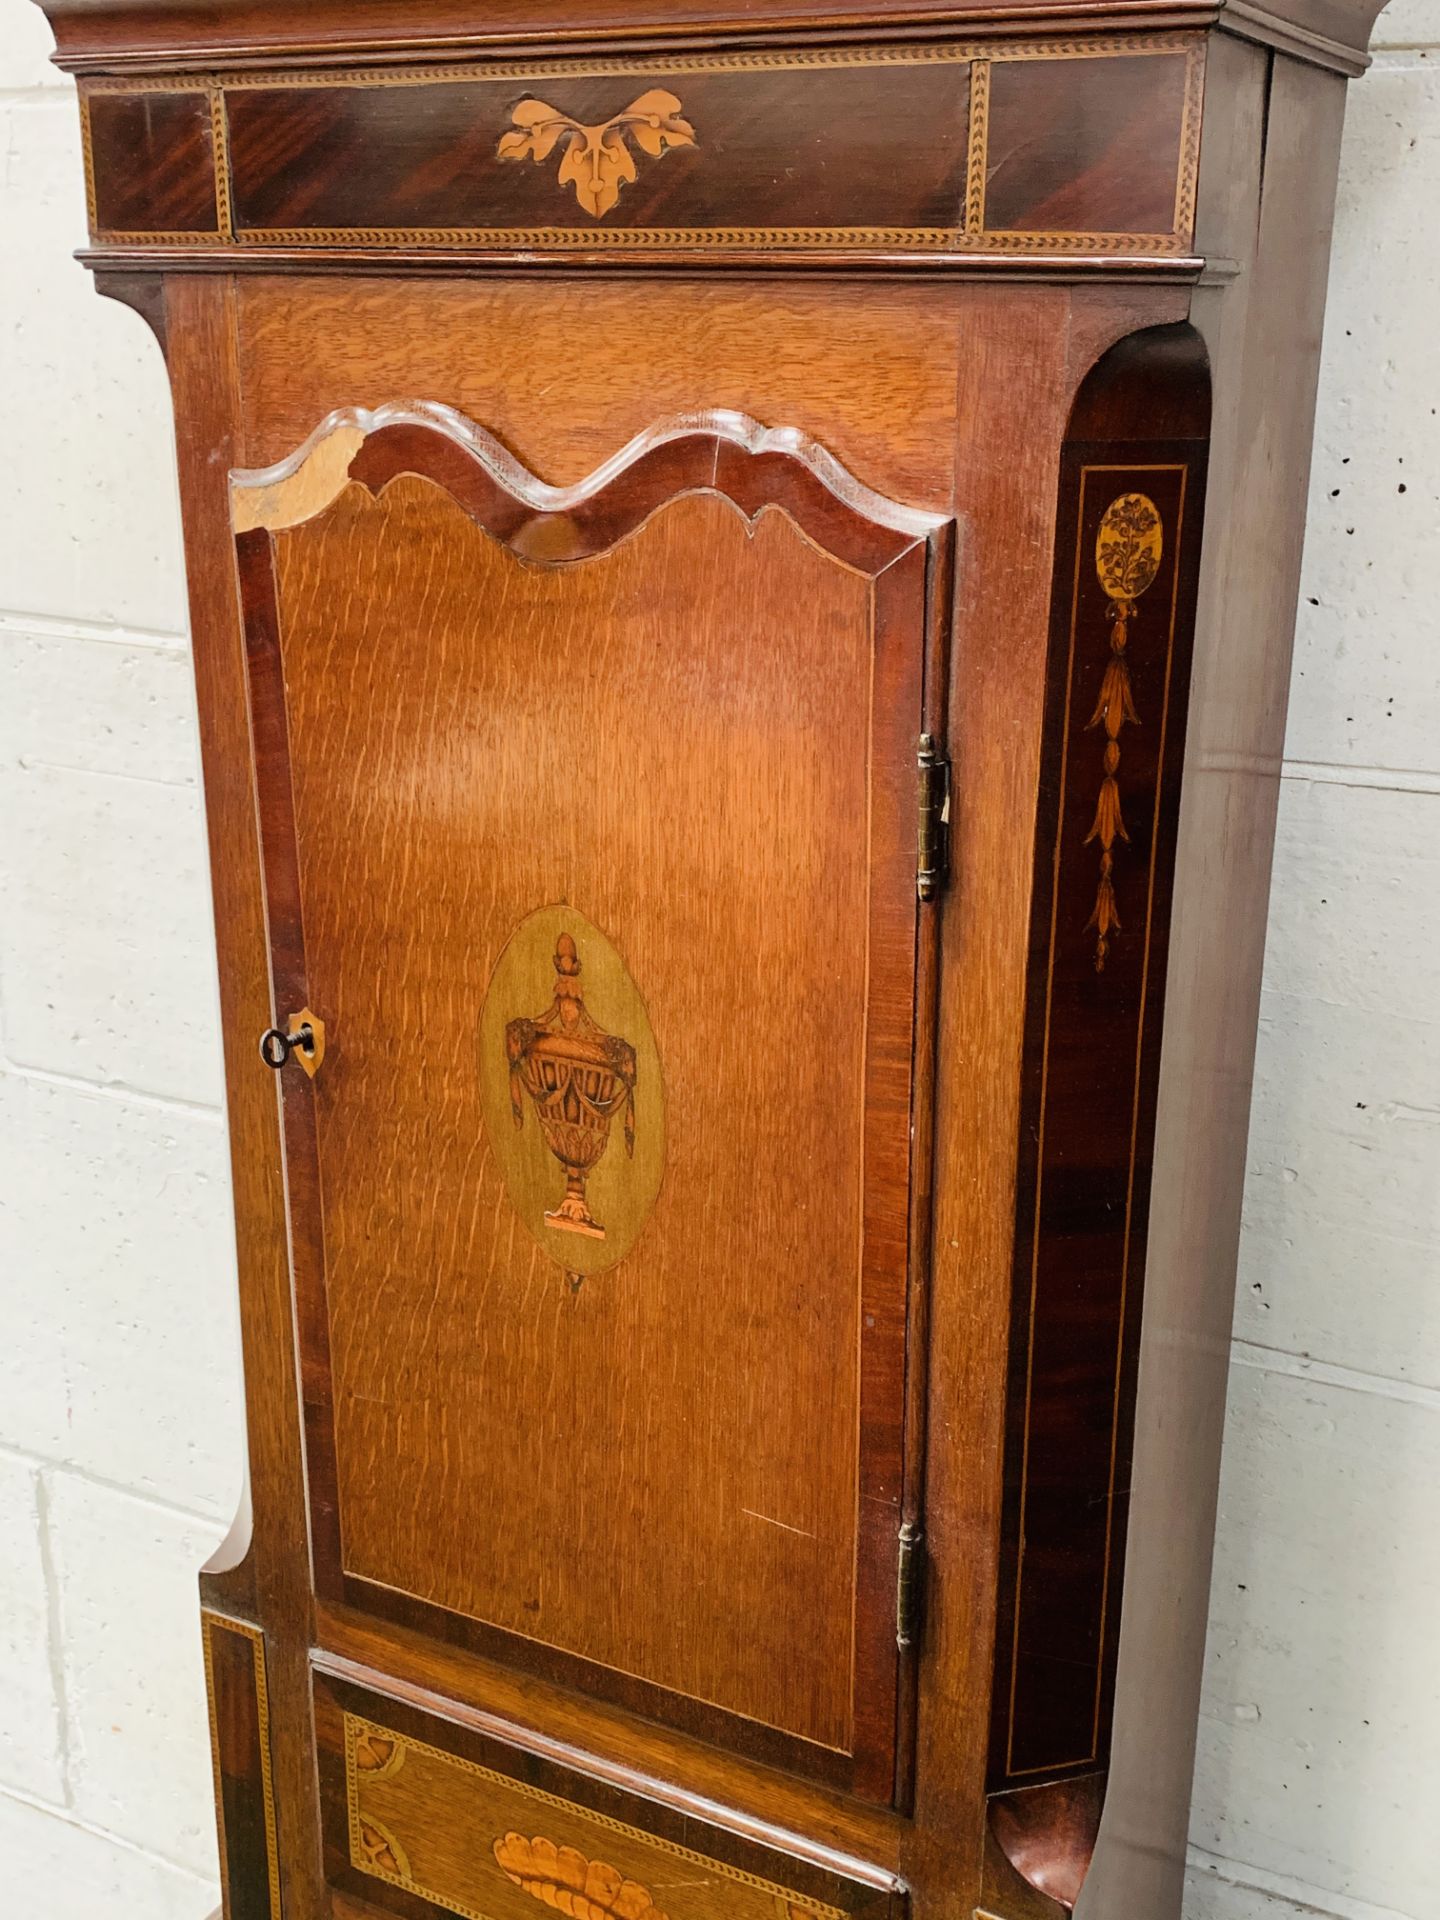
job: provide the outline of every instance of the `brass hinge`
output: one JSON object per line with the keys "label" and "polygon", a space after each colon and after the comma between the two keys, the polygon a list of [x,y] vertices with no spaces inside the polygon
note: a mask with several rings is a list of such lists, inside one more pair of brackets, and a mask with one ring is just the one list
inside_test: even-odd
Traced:
{"label": "brass hinge", "polygon": [[918,844],[917,889],[919,898],[924,902],[936,898],[948,875],[949,830],[951,787],[949,761],[930,733],[920,735],[917,753],[918,785]]}
{"label": "brass hinge", "polygon": [[896,1645],[901,1652],[910,1650],[918,1640],[921,1623],[925,1562],[924,1537],[918,1522],[908,1519],[901,1526],[899,1533],[896,1598]]}

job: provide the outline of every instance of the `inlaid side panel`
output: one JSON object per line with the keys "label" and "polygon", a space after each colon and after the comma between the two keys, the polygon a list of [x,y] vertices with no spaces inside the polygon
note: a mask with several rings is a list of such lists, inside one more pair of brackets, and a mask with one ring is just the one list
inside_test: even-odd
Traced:
{"label": "inlaid side panel", "polygon": [[225,1920],[282,1920],[276,1816],[271,1776],[268,1697],[264,1639],[258,1628],[205,1611],[202,1618]]}
{"label": "inlaid side panel", "polygon": [[916,756],[945,622],[946,523],[867,495],[820,452],[727,415],[650,437],[581,489],[547,490],[444,408],[333,421],[296,469],[235,492],[279,1026],[324,1022],[324,1066],[284,1070],[287,1167],[302,1334],[316,1579],[322,1593],[888,1800],[895,1794],[899,1689],[914,1667],[897,1634],[896,1599],[907,1482],[905,1391],[910,1307],[912,1059],[932,1016],[917,987]]}
{"label": "inlaid side panel", "polygon": [[212,108],[219,110],[218,96],[177,82],[173,89],[87,94],[83,103],[87,183],[93,232],[175,236],[197,241],[221,237],[217,198],[220,167],[215,147]]}
{"label": "inlaid side panel", "polygon": [[452,1913],[464,1920],[537,1920],[545,1907],[586,1920],[899,1920],[907,1904],[895,1883],[873,1868],[865,1880],[757,1844],[719,1826],[632,1794],[589,1772],[544,1758],[493,1728],[482,1735],[348,1683],[316,1675],[315,1692],[328,1880],[338,1890],[405,1917]]}
{"label": "inlaid side panel", "polygon": [[[992,1789],[1105,1765],[1119,1617],[1136,1342],[1143,1277],[1174,851],[1179,805],[1204,486],[1208,392],[1203,373],[1180,356],[1178,371],[1157,360],[1145,425],[1107,440],[1071,436],[1062,460],[1053,620],[1035,862],[1018,1198],[1006,1523],[994,1713]],[[1082,398],[1076,420],[1103,431],[1121,404]],[[1192,438],[1140,439],[1166,428],[1167,416]],[[1104,363],[1089,391],[1104,391]]]}
{"label": "inlaid side panel", "polygon": [[1198,35],[1138,34],[1044,41],[953,41],[865,47],[672,53],[621,59],[509,62],[492,65],[216,75],[206,91],[177,92],[183,81],[89,81],[95,238],[122,242],[199,234],[239,249],[436,247],[475,252],[740,253],[1184,255],[1191,244],[1204,60]]}
{"label": "inlaid side panel", "polygon": [[990,63],[984,225],[988,230],[1020,233],[1127,232],[1160,238],[1187,231],[1193,219],[1194,154],[1183,150],[1199,137],[1198,114],[1187,113],[1187,61],[1179,54],[1161,58],[1118,55],[1080,71],[1076,62],[1059,58]]}
{"label": "inlaid side panel", "polygon": [[968,103],[964,67],[947,63],[874,65],[856,63],[691,72],[664,68],[600,74],[539,71],[533,81],[460,79],[431,85],[236,90],[228,98],[237,227],[242,231],[337,228],[561,227],[599,224],[605,232],[648,227],[943,227],[953,224],[965,187]]}

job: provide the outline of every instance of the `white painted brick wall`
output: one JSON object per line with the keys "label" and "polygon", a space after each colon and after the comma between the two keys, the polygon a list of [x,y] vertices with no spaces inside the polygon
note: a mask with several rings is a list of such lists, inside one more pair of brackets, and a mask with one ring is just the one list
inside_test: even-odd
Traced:
{"label": "white painted brick wall", "polygon": [[0,1453],[0,1858],[5,1862],[5,1911],[21,1920],[206,1920],[219,1898],[195,1579],[235,1508],[242,1446],[228,1165],[222,1114],[216,989],[167,389],[158,351],[136,315],[96,296],[69,255],[85,236],[78,133],[72,89],[50,66],[44,16],[26,0],[0,0],[0,411],[8,452],[0,482]]}
{"label": "white painted brick wall", "polygon": [[1191,1920],[1435,1920],[1440,1914],[1440,1535],[1440,920],[1440,367],[1434,332],[1440,292],[1440,0],[1396,0],[1381,21],[1376,65],[1350,98],[1269,936],[1200,1754],[1192,1822]]}
{"label": "white painted brick wall", "polygon": [[[217,1898],[194,1578],[235,1503],[241,1444],[231,1244],[211,939],[166,383],[157,352],[136,316],[96,297],[69,253],[84,237],[74,104],[30,0],[0,3],[0,397],[8,449],[0,480],[0,1343],[0,1842],[10,1911],[29,1920],[205,1920]],[[1440,1913],[1440,1528],[1440,993],[1440,357],[1433,342],[1440,295],[1440,0],[1394,0],[1374,73],[1352,94],[1268,958],[1187,1920],[1435,1920]]]}

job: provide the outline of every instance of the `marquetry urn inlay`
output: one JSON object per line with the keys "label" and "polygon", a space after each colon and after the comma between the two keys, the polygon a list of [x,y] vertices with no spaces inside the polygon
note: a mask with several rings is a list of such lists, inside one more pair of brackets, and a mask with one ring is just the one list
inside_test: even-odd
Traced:
{"label": "marquetry urn inlay", "polygon": [[614,1266],[627,1254],[650,1216],[664,1172],[664,1120],[660,1065],[645,1005],[623,960],[600,929],[573,909],[556,905],[533,914],[516,930],[497,963],[481,1016],[481,1080],[492,1149],[512,1202],[542,1249],[578,1283],[581,1277]]}

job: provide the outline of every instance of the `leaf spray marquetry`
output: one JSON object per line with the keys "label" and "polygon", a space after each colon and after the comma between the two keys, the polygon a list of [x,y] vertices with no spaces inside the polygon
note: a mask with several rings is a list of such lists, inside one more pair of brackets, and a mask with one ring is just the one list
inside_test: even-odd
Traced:
{"label": "leaf spray marquetry", "polygon": [[573,187],[580,205],[598,220],[615,207],[623,186],[638,179],[636,160],[629,143],[631,139],[647,155],[658,158],[671,148],[696,144],[694,128],[682,115],[679,97],[663,89],[654,89],[637,98],[628,108],[600,125],[586,125],[538,99],[527,99],[513,110],[514,129],[501,137],[497,152],[500,160],[545,162],[560,142],[565,142],[558,175],[559,185]]}
{"label": "leaf spray marquetry", "polygon": [[602,1861],[589,1859],[577,1849],[538,1835],[530,1839],[510,1831],[493,1842],[494,1859],[511,1882],[545,1904],[577,1920],[661,1920],[667,1920],[647,1888]]}
{"label": "leaf spray marquetry", "polygon": [[1159,572],[1163,549],[1162,521],[1156,506],[1144,493],[1128,493],[1117,498],[1103,515],[1096,543],[1096,569],[1101,586],[1110,601],[1110,657],[1089,728],[1103,727],[1106,735],[1102,783],[1094,821],[1085,843],[1100,842],[1101,866],[1095,907],[1087,928],[1097,930],[1096,971],[1104,971],[1112,935],[1121,929],[1114,892],[1114,850],[1117,839],[1128,842],[1117,778],[1121,761],[1120,735],[1125,724],[1140,724],[1132,693],[1127,651],[1130,623],[1136,616],[1138,599],[1152,586]]}

